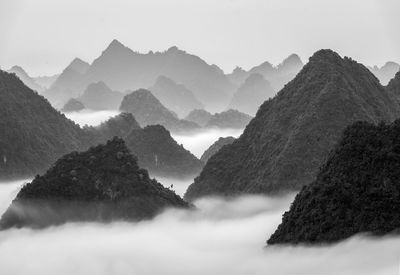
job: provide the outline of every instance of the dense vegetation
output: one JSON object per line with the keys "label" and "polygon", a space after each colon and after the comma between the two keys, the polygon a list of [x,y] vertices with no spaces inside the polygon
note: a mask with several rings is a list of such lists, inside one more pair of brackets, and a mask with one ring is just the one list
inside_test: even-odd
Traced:
{"label": "dense vegetation", "polygon": [[233,143],[235,140],[235,138],[230,136],[228,137],[221,137],[208,148],[202,155],[200,159],[204,164],[216,153],[224,146]]}
{"label": "dense vegetation", "polygon": [[314,179],[319,167],[324,161],[329,152],[340,138],[340,133],[349,125],[359,120],[377,123],[381,121],[392,121],[400,116],[400,107],[396,100],[380,84],[377,78],[364,66],[348,58],[342,58],[336,53],[330,50],[320,50],[310,58],[309,62],[293,80],[272,99],[265,102],[258,111],[255,118],[250,122],[240,137],[233,143],[224,147],[209,160],[199,176],[189,188],[185,196],[189,199],[207,195],[231,195],[247,193],[263,193],[280,192],[286,190],[298,190],[304,185],[310,183]]}
{"label": "dense vegetation", "polygon": [[157,175],[181,178],[190,177],[198,174],[201,170],[203,166],[203,163],[173,139],[168,131],[163,126],[157,125],[147,126],[143,129],[134,130],[125,138],[128,148],[138,157],[140,166],[149,170],[152,175]]}
{"label": "dense vegetation", "polygon": [[284,243],[313,243],[332,242],[347,238],[358,233],[368,232],[378,236],[400,229],[400,119],[390,125],[380,124],[376,126],[366,122],[357,122],[345,130],[341,140],[329,156],[326,162],[321,168],[315,181],[309,185],[304,187],[296,197],[289,211],[284,214],[282,222],[268,241],[269,244]]}
{"label": "dense vegetation", "polygon": [[150,179],[146,170],[139,168],[136,157],[131,154],[122,139],[116,138],[103,145],[93,147],[83,153],[73,152],[61,157],[43,176],[36,176],[32,182],[24,185],[11,205],[3,215],[0,222],[0,228],[29,226],[38,227],[64,223],[68,221],[101,221],[124,220],[139,220],[153,217],[167,207],[188,207],[188,204],[172,191],[165,188],[154,179]]}
{"label": "dense vegetation", "polygon": [[176,115],[161,104],[159,100],[149,91],[144,89],[140,89],[125,96],[122,101],[119,109],[122,111],[132,113],[141,126],[154,125],[162,125],[170,131],[175,132],[185,132],[197,130],[200,128],[196,123],[184,120],[179,119]]}
{"label": "dense vegetation", "polygon": [[390,81],[386,88],[388,92],[394,96],[398,101],[399,103],[400,101],[400,71],[398,72],[397,72],[394,78],[390,80]]}
{"label": "dense vegetation", "polygon": [[60,110],[63,112],[73,112],[80,111],[84,109],[85,109],[85,107],[79,100],[72,98],[64,105],[64,107]]}
{"label": "dense vegetation", "polygon": [[54,109],[45,98],[39,95],[24,85],[22,81],[13,74],[0,71],[0,157],[0,180],[15,178],[28,177],[46,170],[49,164],[54,162],[60,156],[74,150],[78,150],[86,146],[88,142],[77,124],[69,120],[62,114]]}
{"label": "dense vegetation", "polygon": [[237,111],[238,110],[229,109],[229,110],[219,113],[214,114],[210,119],[206,125],[205,127],[207,127],[214,128],[212,127],[222,128],[243,129],[249,122],[252,118],[252,117],[244,113]]}

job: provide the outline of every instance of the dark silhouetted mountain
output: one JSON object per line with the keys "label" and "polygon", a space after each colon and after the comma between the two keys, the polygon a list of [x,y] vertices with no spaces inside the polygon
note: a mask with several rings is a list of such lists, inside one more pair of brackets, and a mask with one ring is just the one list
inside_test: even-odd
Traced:
{"label": "dark silhouetted mountain", "polygon": [[60,108],[71,98],[78,98],[82,93],[88,84],[85,79],[84,75],[89,67],[89,64],[77,58],[69,64],[59,76],[56,81],[52,84],[50,88],[42,94],[51,102],[54,107]]}
{"label": "dark silhouetted mountain", "polygon": [[288,82],[294,78],[304,65],[298,55],[292,54],[283,61],[282,63],[275,67],[269,62],[265,62],[246,71],[240,68],[236,68],[231,74],[227,75],[228,79],[238,87],[240,87],[251,74],[261,74],[271,85],[275,91],[281,90]]}
{"label": "dark silhouetted mountain", "polygon": [[56,80],[59,76],[59,74],[54,74],[56,75],[46,76],[38,76],[33,78],[35,82],[39,85],[44,89],[47,89],[51,87],[51,86]]}
{"label": "dark silhouetted mountain", "polygon": [[235,138],[230,136],[228,137],[221,137],[206,150],[202,155],[200,159],[204,164],[216,153],[225,145],[233,143],[235,140]]}
{"label": "dark silhouetted mountain", "polygon": [[252,117],[244,113],[237,111],[238,110],[229,109],[229,110],[219,113],[214,114],[210,119],[206,125],[206,127],[228,128],[237,129],[243,129],[249,122],[252,118]]}
{"label": "dark silhouetted mountain", "polygon": [[43,91],[43,87],[42,87],[31,77],[28,74],[24,69],[19,66],[14,66],[9,70],[7,71],[10,73],[15,73],[20,80],[27,86],[31,89],[36,91],[40,93]]}
{"label": "dark silhouetted mountain", "polygon": [[42,176],[36,176],[32,182],[24,185],[10,206],[2,216],[0,226],[3,230],[12,227],[34,227],[38,228],[70,222],[85,221],[110,222],[117,220],[135,221],[152,218],[166,208],[170,207],[187,208],[188,204],[172,191],[164,187],[154,179],[150,179],[146,170],[139,168],[136,157],[131,154],[122,139],[116,138],[103,145],[99,145],[81,153],[73,152],[62,157]]}
{"label": "dark silhouetted mountain", "polygon": [[144,89],[140,89],[125,96],[122,101],[120,107],[120,111],[132,113],[141,126],[154,125],[162,125],[169,130],[173,132],[192,131],[199,129],[199,127],[196,123],[184,120],[178,119],[176,115],[161,104],[159,100],[149,91]]}
{"label": "dark silhouetted mountain", "polygon": [[208,123],[212,116],[212,114],[202,109],[198,109],[191,111],[185,118],[185,120],[194,122],[199,125],[203,127]]}
{"label": "dark silhouetted mountain", "polygon": [[394,78],[390,80],[390,81],[386,88],[388,92],[394,96],[398,101],[399,103],[400,101],[400,71],[398,72],[397,72]]}
{"label": "dark silhouetted mountain", "polygon": [[168,131],[162,125],[153,125],[151,126],[147,126],[143,129],[134,130],[125,138],[128,148],[138,157],[140,166],[149,170],[152,175],[164,176],[180,178],[192,177],[200,172],[203,166],[203,163],[173,139]]}
{"label": "dark silhouetted mountain", "polygon": [[269,98],[274,96],[275,92],[268,81],[260,74],[256,73],[250,75],[245,81],[238,89],[234,95],[229,106],[229,108],[238,110],[248,114],[255,115],[259,107],[263,102]]}
{"label": "dark silhouetted mountain", "polygon": [[81,128],[73,122],[67,119],[64,115],[52,108],[46,99],[30,89],[13,74],[0,71],[0,119],[0,179],[19,178],[31,176],[43,171],[59,157],[73,150],[77,150],[84,145]]}
{"label": "dark silhouetted mountain", "polygon": [[84,109],[85,109],[85,107],[79,100],[72,98],[64,105],[64,107],[60,110],[63,112],[71,112],[80,111]]}
{"label": "dark silhouetted mountain", "polygon": [[205,107],[196,99],[193,93],[189,90],[182,84],[178,84],[171,79],[164,76],[159,76],[154,85],[149,89],[154,95],[165,107],[174,112],[180,117],[184,117],[191,111],[195,109],[200,109]]}
{"label": "dark silhouetted mountain", "polygon": [[372,67],[368,67],[374,75],[379,79],[382,85],[387,85],[388,83],[395,75],[400,69],[400,65],[394,62],[387,62],[384,66],[380,67],[376,66]]}
{"label": "dark silhouetted mountain", "polygon": [[283,216],[282,222],[268,241],[268,244],[329,243],[345,239],[359,233],[369,233],[375,235],[383,235],[400,230],[400,119],[389,125],[381,124],[377,126],[366,122],[357,122],[345,130],[342,138],[318,173],[315,181],[304,187],[296,197],[289,210]]}
{"label": "dark silhouetted mountain", "polygon": [[382,121],[391,121],[400,116],[400,106],[396,101],[380,84],[377,78],[364,66],[348,58],[342,58],[336,53],[330,50],[322,50],[315,53],[301,72],[272,99],[265,102],[260,108],[255,117],[248,125],[241,136],[233,143],[224,147],[209,160],[200,175],[188,189],[186,196],[189,199],[207,195],[233,195],[247,193],[265,193],[282,192],[286,190],[298,190],[304,185],[312,182],[320,166],[339,139],[342,131],[349,125],[358,120],[364,120],[375,123]]}
{"label": "dark silhouetted mountain", "polygon": [[97,110],[108,110],[106,109],[114,110],[118,110],[124,95],[121,93],[116,91],[112,91],[104,82],[100,81],[100,82],[90,84],[86,89],[82,95],[78,98],[88,109]]}

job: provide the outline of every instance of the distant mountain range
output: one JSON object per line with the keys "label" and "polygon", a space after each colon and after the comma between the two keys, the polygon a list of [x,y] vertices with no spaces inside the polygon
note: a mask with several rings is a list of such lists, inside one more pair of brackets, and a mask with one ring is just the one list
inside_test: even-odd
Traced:
{"label": "distant mountain range", "polygon": [[387,62],[386,64],[381,67],[376,66],[372,67],[368,67],[373,74],[379,79],[381,84],[386,86],[389,82],[400,69],[400,65],[394,62]]}
{"label": "distant mountain range", "polygon": [[249,123],[241,136],[233,143],[222,148],[209,160],[199,176],[186,192],[185,197],[191,199],[209,195],[232,195],[248,193],[275,193],[287,190],[298,190],[303,186],[312,182],[320,166],[340,137],[342,131],[353,122],[360,120],[376,123],[393,120],[400,117],[400,105],[393,96],[381,85],[376,77],[364,66],[348,58],[342,58],[336,53],[330,50],[321,50],[314,54],[295,79],[290,82],[273,98],[263,103],[254,119]]}
{"label": "distant mountain range", "polygon": [[104,82],[100,81],[101,82],[93,83],[89,84],[81,96],[78,97],[78,100],[87,108],[93,110],[108,110],[106,109],[114,110],[118,109],[124,96],[125,95],[117,91],[112,91]]}
{"label": "distant mountain range", "polygon": [[8,70],[8,72],[13,73],[15,73],[20,79],[23,83],[31,89],[36,91],[39,93],[41,93],[42,92],[44,88],[41,86],[30,76],[28,74],[22,67],[18,66],[13,66],[12,68]]}

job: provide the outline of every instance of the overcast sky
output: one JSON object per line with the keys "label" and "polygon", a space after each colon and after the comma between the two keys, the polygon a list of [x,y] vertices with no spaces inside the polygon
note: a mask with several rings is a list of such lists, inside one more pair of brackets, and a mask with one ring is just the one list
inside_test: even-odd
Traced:
{"label": "overcast sky", "polygon": [[400,0],[103,0],[0,0],[0,67],[6,69],[16,64],[21,65],[32,75],[52,74],[60,71],[76,56],[90,62],[115,38],[132,49],[140,52],[163,51],[173,45],[199,56],[208,62],[216,64],[229,73],[237,64],[246,69],[267,60],[273,63],[278,63],[285,57],[292,53],[298,53],[305,62],[313,52],[321,48],[330,48],[366,64],[382,64],[389,60],[400,62]]}

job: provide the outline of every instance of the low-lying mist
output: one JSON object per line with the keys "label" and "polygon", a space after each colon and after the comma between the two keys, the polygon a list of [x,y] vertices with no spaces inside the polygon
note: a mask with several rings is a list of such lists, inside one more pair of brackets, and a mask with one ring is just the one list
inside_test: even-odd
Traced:
{"label": "low-lying mist", "polygon": [[104,122],[110,118],[119,114],[120,112],[116,110],[105,110],[99,111],[85,110],[81,110],[83,111],[75,112],[71,112],[65,113],[66,117],[72,120],[81,126],[86,126],[84,125],[92,126],[96,126]]}
{"label": "low-lying mist", "polygon": [[[42,275],[65,274],[97,274],[143,274],[147,275],[228,274],[232,275],[253,274],[353,274],[399,274],[400,238],[371,239],[359,236],[332,246],[318,247],[265,247],[266,240],[279,223],[283,212],[289,207],[294,195],[277,198],[257,196],[248,196],[231,200],[224,200],[216,198],[203,199],[196,202],[197,211],[168,210],[151,221],[135,223],[114,223],[110,224],[82,223],[68,224],[43,230],[15,229],[0,232],[0,274],[38,274]],[[18,189],[18,184],[0,184],[0,205],[8,205]]]}

